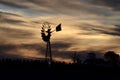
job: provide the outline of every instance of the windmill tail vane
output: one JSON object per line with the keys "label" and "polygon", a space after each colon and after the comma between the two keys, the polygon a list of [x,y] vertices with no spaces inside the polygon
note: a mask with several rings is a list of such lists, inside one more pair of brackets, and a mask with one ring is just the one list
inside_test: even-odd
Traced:
{"label": "windmill tail vane", "polygon": [[62,24],[60,24],[56,26],[56,32],[57,32],[62,30],[61,25]]}

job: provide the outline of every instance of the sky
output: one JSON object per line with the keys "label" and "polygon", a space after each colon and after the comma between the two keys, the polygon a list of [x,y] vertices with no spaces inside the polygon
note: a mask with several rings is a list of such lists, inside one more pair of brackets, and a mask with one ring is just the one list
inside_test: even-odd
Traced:
{"label": "sky", "polygon": [[53,32],[51,38],[51,44],[52,48],[53,56],[55,60],[64,61],[69,61],[68,57],[69,53],[87,51],[100,51],[98,52],[114,51],[118,54],[120,54],[120,4],[120,0],[0,0],[0,54],[1,58],[6,57],[28,58],[44,58],[45,52],[46,43],[42,40],[40,31],[41,31],[42,24],[45,22],[49,22],[51,25],[53,31],[60,22],[62,25],[62,31],[58,32]]}

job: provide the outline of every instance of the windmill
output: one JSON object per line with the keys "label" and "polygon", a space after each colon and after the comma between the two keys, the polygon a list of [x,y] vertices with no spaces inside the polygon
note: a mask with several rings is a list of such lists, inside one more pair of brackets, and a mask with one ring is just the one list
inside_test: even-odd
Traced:
{"label": "windmill", "polygon": [[46,42],[46,47],[45,60],[49,63],[53,62],[52,61],[51,45],[50,40],[51,36],[51,33],[55,31],[57,32],[63,30],[61,28],[61,24],[57,25],[55,30],[53,30],[52,32],[50,23],[46,22],[42,24],[41,35],[43,41]]}

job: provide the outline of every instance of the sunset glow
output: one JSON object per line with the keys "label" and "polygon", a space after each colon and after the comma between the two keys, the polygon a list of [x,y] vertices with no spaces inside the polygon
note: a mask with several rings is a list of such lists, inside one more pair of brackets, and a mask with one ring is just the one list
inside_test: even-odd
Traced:
{"label": "sunset glow", "polygon": [[56,26],[60,23],[62,24],[62,31],[60,32],[52,32],[51,43],[53,55],[56,60],[67,61],[71,61],[67,58],[64,57],[67,55],[61,55],[65,52],[76,51],[91,51],[89,50],[96,51],[105,52],[110,50],[114,51],[118,54],[120,54],[120,7],[119,3],[115,2],[117,0],[111,0],[111,2],[107,2],[107,0],[100,0],[102,1],[96,0],[0,0],[0,51],[0,55],[9,56],[25,57],[30,58],[34,57],[39,58],[43,58],[44,56],[46,44],[44,42],[41,37],[40,30],[41,32],[41,26],[43,22],[47,22],[51,23],[52,29],[54,30]]}

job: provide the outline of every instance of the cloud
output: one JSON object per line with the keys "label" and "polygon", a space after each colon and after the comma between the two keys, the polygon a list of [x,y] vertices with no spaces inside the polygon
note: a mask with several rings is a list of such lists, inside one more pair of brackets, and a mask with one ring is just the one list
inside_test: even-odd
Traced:
{"label": "cloud", "polygon": [[1,43],[0,48],[0,54],[5,54],[5,53],[10,51],[11,50],[16,48],[17,47],[9,44],[10,45],[2,45]]}
{"label": "cloud", "polygon": [[107,30],[94,29],[91,30],[97,31],[101,33],[110,35],[115,36],[120,36],[120,30],[119,32],[120,28],[120,27],[114,27],[116,28],[111,31]]}
{"label": "cloud", "polygon": [[[0,4],[5,4],[3,5],[12,7],[16,8],[20,8],[16,10],[21,13],[23,14],[31,16],[36,17],[40,16],[45,17],[54,15],[58,17],[62,15],[68,15],[74,17],[72,16],[77,17],[79,17],[79,20],[83,18],[85,18],[87,19],[92,18],[98,18],[102,16],[104,16],[106,19],[106,16],[109,17],[117,15],[112,11],[109,9],[105,7],[100,6],[96,6],[98,5],[102,5],[102,3],[106,3],[106,5],[104,6],[109,5],[107,2],[113,4],[111,3],[115,4],[119,4],[119,2],[117,3],[117,1],[115,0],[103,0],[98,1],[94,0],[85,0],[87,1],[79,0],[72,0],[68,1],[64,0],[51,0],[53,1],[49,0],[16,0],[12,1],[6,0],[1,0],[1,3]],[[14,11],[14,10],[15,9],[11,8],[10,9]],[[14,6],[17,5],[21,7]],[[24,9],[25,10],[20,10],[20,9]],[[86,15],[88,17],[86,18]],[[96,5],[92,5],[93,4],[94,4]],[[10,4],[12,5],[9,5]]]}
{"label": "cloud", "polygon": [[113,14],[109,12],[111,11],[109,11],[105,8],[100,7],[91,5],[87,3],[83,2],[85,1],[79,0],[69,0],[71,1],[62,0],[58,1],[60,0],[52,0],[54,1],[46,0],[38,0],[40,1],[36,0],[28,0],[29,2],[34,4],[38,6],[39,7],[37,7],[40,11],[41,7],[45,10],[48,11],[49,15],[50,13],[53,14],[61,14],[72,15],[76,16],[75,15],[77,16],[81,14],[88,13],[90,14],[88,15],[93,15],[91,14],[102,16],[109,16]]}
{"label": "cloud", "polygon": [[[0,27],[0,30],[1,34],[5,34],[4,35],[9,41],[10,38],[17,39],[21,39],[23,38],[26,39],[24,38],[28,39],[34,35],[34,34],[29,31],[25,30],[15,29],[10,28]],[[1,36],[2,36],[2,35],[1,35]]]}
{"label": "cloud", "polygon": [[6,18],[5,20],[5,18],[1,20],[2,23],[6,23],[15,24],[21,24],[26,22],[21,20],[8,19]]}
{"label": "cloud", "polygon": [[23,17],[21,15],[10,12],[5,11],[1,10],[0,11],[0,15],[9,15],[14,16]]}
{"label": "cloud", "polygon": [[36,37],[34,36],[37,34],[35,34],[33,26],[30,26],[29,21],[31,20],[23,16],[16,13],[14,13],[7,11],[2,11],[1,9],[0,14],[1,18],[0,21],[0,25],[1,23],[0,28],[0,38],[1,36],[0,43],[6,42],[5,43],[17,44],[15,43],[20,44],[23,42],[29,42],[30,40],[34,40],[32,39]]}
{"label": "cloud", "polygon": [[[24,58],[33,59],[37,58],[35,59],[40,58],[44,58],[45,54],[45,44],[43,48],[43,43],[42,45],[38,44],[34,44],[30,43],[32,44],[18,44],[20,45],[16,44],[1,44],[0,47],[0,58],[8,57],[12,58],[16,57],[14,58],[22,58],[20,59]],[[89,47],[85,50],[77,51],[77,53],[83,55],[87,55],[85,54],[92,51],[96,51],[97,53],[101,53],[100,55],[102,55],[102,53],[107,51],[110,50],[120,49],[119,48],[120,46],[110,46],[104,45],[106,46],[102,46],[100,49],[100,46]],[[56,48],[56,50],[53,50],[54,49],[54,45],[52,45],[52,53],[54,59],[59,58],[63,59],[61,60],[65,59],[68,60],[66,59],[70,59],[70,55],[74,53],[75,51],[76,53],[76,50],[66,51],[65,50],[61,51],[57,51],[58,48]],[[61,48],[65,48],[65,47],[61,47]],[[85,57],[81,57],[82,59]],[[68,46],[66,47],[67,48],[68,48]],[[56,44],[57,46],[57,43]]]}
{"label": "cloud", "polygon": [[88,0],[88,2],[93,3],[91,4],[97,5],[109,7],[116,11],[120,11],[120,0]]}
{"label": "cloud", "polygon": [[105,34],[113,36],[120,36],[120,26],[118,25],[111,25],[114,27],[112,27],[108,25],[100,26],[93,24],[84,24],[82,25],[78,25],[79,28],[87,32],[83,33],[79,33],[85,35],[85,34],[88,35],[92,35],[101,34]]}
{"label": "cloud", "polygon": [[116,27],[114,30],[119,33],[120,33],[120,25],[115,25]]}
{"label": "cloud", "polygon": [[[26,45],[28,44],[25,45],[21,44],[17,45],[19,44],[8,44],[4,43],[2,44],[1,42],[0,49],[0,55],[4,56],[4,57],[8,56],[8,55],[12,57],[13,56],[24,58],[25,57],[31,58],[34,57],[38,58],[36,57],[40,57],[40,52],[39,54],[36,50],[36,47],[38,49],[39,48],[40,50],[41,46],[39,44],[39,47],[37,43],[36,45],[34,44],[29,45],[31,44]],[[31,47],[31,48],[30,49],[30,47]],[[26,56],[26,54],[27,54],[27,55]]]}
{"label": "cloud", "polygon": [[0,22],[4,24],[4,23],[13,24],[18,24],[16,25],[20,24],[18,25],[23,25],[27,23],[28,23],[26,19],[24,19],[26,18],[21,15],[16,13],[14,13],[1,10],[0,11],[0,18],[1,16]]}
{"label": "cloud", "polygon": [[64,42],[60,41],[62,42],[57,41],[59,42],[54,42],[51,44],[52,48],[56,51],[66,50],[73,45],[71,44],[73,43]]}
{"label": "cloud", "polygon": [[[40,45],[36,43],[34,44],[35,43],[31,44],[33,43],[29,44],[10,44],[2,43],[0,46],[0,55],[4,56],[4,57],[8,56],[8,55],[12,57],[13,56],[24,58],[26,57],[29,58],[43,58],[45,54],[45,50],[46,48],[45,47],[46,45],[43,46],[43,45],[44,44]],[[56,44],[58,47],[59,45],[56,43],[55,47],[53,43],[52,46],[52,51],[54,58],[59,57],[64,58],[64,55],[67,55],[63,53],[65,52],[63,51],[57,51],[57,49],[60,49],[58,48],[60,47],[55,48]],[[58,43],[61,45],[62,45],[61,47],[60,45],[61,50],[62,48],[66,48],[70,47],[64,44],[62,44]],[[64,47],[62,47],[63,45]],[[60,53],[62,54],[59,54]]]}
{"label": "cloud", "polygon": [[32,55],[37,57],[39,53],[41,53],[39,57],[44,56],[45,48],[46,45],[43,42],[40,35],[40,28],[41,24],[45,21],[47,21],[51,23],[53,29],[55,28],[57,24],[62,23],[62,31],[57,33],[53,33],[52,36],[51,40],[51,44],[54,56],[59,57],[59,56],[63,58],[65,53],[68,53],[64,51],[72,51],[77,50],[75,51],[90,50],[102,50],[102,48],[104,48],[108,50],[111,49],[116,50],[119,52],[118,50],[119,46],[115,46],[119,44],[119,39],[115,39],[120,36],[119,19],[119,14],[120,13],[113,10],[112,12],[111,8],[114,9],[117,7],[115,5],[111,5],[106,3],[108,1],[104,0],[100,0],[100,4],[99,1],[91,0],[51,0],[14,0],[8,1],[10,0],[0,0],[0,8],[1,6],[0,15],[0,23],[1,21],[0,30],[0,34],[1,40],[0,38],[0,43],[4,42],[5,43],[11,43],[11,45],[16,46],[12,49],[8,50],[10,54],[14,53],[14,56],[16,53],[23,57],[29,55],[27,56],[32,57]]}
{"label": "cloud", "polygon": [[[53,1],[47,0],[17,0],[13,1],[5,0],[4,1],[2,0],[1,3],[2,4],[4,4],[6,6],[11,6],[9,7],[24,9],[24,13],[28,12],[30,12],[26,14],[32,15],[36,14],[37,15],[54,14],[52,15],[57,14],[61,14],[78,16],[79,15],[82,13],[82,14],[87,13],[89,13],[89,15],[93,15],[92,14],[96,15],[100,15],[104,16],[102,15],[108,16],[113,14],[109,12],[111,11],[108,11],[107,9],[96,6],[94,6],[84,2],[85,1],[79,0],[69,0],[71,1],[62,0],[58,1],[60,0],[51,0]],[[23,4],[19,4],[22,2],[24,2]]]}
{"label": "cloud", "polygon": [[0,4],[1,4],[14,8],[19,8],[23,9],[26,8],[30,8],[26,6],[15,2],[15,1],[4,0],[0,0]]}

